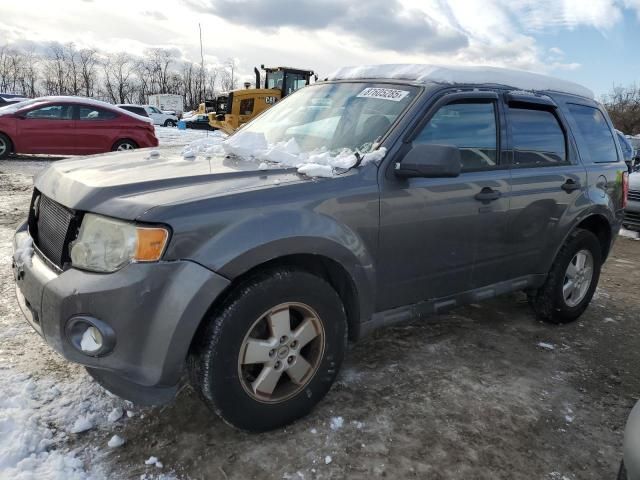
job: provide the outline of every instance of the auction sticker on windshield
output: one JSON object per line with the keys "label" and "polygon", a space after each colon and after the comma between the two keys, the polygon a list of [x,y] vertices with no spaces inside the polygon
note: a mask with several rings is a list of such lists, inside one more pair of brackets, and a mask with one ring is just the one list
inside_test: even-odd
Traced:
{"label": "auction sticker on windshield", "polygon": [[368,87],[370,88],[365,88],[362,92],[357,95],[357,97],[362,98],[369,98],[382,99],[394,101],[400,101],[407,96],[411,92],[403,90],[384,88]]}

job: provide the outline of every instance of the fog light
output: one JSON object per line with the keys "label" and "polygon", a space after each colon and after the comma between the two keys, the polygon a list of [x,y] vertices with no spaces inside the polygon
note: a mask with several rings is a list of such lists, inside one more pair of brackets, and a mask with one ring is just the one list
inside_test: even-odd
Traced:
{"label": "fog light", "polygon": [[77,350],[85,355],[96,357],[106,355],[112,351],[115,346],[115,333],[111,327],[106,323],[94,317],[84,316],[71,317],[67,323],[65,329],[67,338],[70,344]]}
{"label": "fog light", "polygon": [[93,326],[89,326],[82,335],[81,339],[80,344],[82,351],[89,354],[93,354],[99,351],[103,346],[103,339],[101,334],[97,328]]}

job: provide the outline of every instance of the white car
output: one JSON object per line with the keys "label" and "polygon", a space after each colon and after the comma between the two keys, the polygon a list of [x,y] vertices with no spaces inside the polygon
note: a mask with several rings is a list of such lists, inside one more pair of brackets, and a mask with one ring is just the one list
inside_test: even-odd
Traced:
{"label": "white car", "polygon": [[143,108],[147,114],[152,120],[155,125],[159,125],[167,127],[172,127],[176,126],[178,122],[178,118],[176,115],[167,113],[160,110],[157,107],[149,105],[118,104],[117,106],[132,111],[132,107]]}

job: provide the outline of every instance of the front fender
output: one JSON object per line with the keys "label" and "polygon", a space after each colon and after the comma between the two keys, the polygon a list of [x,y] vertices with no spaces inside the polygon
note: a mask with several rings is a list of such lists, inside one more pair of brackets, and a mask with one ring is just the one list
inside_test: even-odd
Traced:
{"label": "front fender", "polygon": [[335,261],[347,271],[357,291],[361,314],[361,318],[369,318],[372,312],[372,299],[375,293],[375,275],[372,254],[358,234],[345,225],[326,215],[306,210],[288,210],[270,214],[261,213],[229,226],[221,230],[200,247],[194,255],[193,260],[232,280],[255,267],[274,259],[297,254],[317,255]]}

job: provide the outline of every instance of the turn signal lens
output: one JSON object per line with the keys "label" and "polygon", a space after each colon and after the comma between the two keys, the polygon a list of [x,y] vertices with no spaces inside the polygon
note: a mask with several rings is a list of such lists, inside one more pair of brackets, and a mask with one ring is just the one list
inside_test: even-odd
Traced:
{"label": "turn signal lens", "polygon": [[168,231],[162,228],[158,228],[136,227],[137,242],[134,256],[134,260],[143,262],[150,261],[156,261],[160,259],[164,250],[168,237]]}

